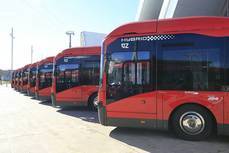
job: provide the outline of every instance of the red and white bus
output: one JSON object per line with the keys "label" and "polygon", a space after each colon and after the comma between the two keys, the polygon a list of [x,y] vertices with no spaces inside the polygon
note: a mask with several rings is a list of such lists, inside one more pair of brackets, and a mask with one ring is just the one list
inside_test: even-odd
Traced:
{"label": "red and white bus", "polygon": [[52,81],[53,63],[54,57],[49,57],[39,62],[38,65],[37,76],[36,87],[35,91],[36,91],[35,95],[36,99],[44,101],[51,100],[51,91]]}
{"label": "red and white bus", "polygon": [[21,71],[20,87],[20,92],[27,93],[28,83],[28,77],[30,64],[27,64],[29,65],[24,66]]}
{"label": "red and white bus", "polygon": [[121,26],[110,33],[104,41],[101,59],[101,82],[99,92],[99,98],[98,111],[100,123],[107,126],[139,127],[166,130],[170,129],[181,138],[191,140],[198,140],[206,138],[215,132],[227,135],[229,134],[229,35],[229,18],[219,17],[192,17],[190,18],[170,19],[149,21],[132,23]]}
{"label": "red and white bus", "polygon": [[78,48],[73,48],[65,50],[59,54],[55,58],[55,62],[53,82],[52,89],[52,102],[53,106],[89,106],[90,108],[94,108],[94,102],[97,98],[98,89],[99,81],[99,73],[100,57],[101,47],[80,47]]}
{"label": "red and white bus", "polygon": [[30,96],[35,97],[35,90],[37,79],[36,80],[37,76],[37,68],[38,62],[34,63],[29,66],[28,80],[27,95]]}

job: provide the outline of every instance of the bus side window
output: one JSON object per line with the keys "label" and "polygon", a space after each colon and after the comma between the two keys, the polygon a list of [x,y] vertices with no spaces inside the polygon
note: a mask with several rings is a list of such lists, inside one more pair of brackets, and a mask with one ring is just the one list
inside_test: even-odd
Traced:
{"label": "bus side window", "polygon": [[99,83],[99,68],[100,64],[99,61],[88,61],[82,64],[81,75],[81,83],[84,85],[98,85]]}
{"label": "bus side window", "polygon": [[[168,41],[162,44],[159,52],[158,53],[158,88],[164,90],[178,90],[201,91],[222,91],[223,79],[223,41],[219,38],[215,38],[204,36],[182,35],[179,40],[179,35],[176,41]],[[182,44],[181,41],[194,41],[194,43],[185,43],[188,44],[192,44],[194,45],[180,46],[174,44],[178,43]]]}

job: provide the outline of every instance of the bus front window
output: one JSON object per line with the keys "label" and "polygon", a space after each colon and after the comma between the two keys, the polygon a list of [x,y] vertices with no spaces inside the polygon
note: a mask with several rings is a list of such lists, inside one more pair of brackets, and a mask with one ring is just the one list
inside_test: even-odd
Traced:
{"label": "bus front window", "polygon": [[57,68],[56,73],[57,71],[57,77],[56,75],[57,82],[56,80],[57,86],[56,85],[57,90],[55,91],[60,92],[70,88],[74,87],[79,84],[79,64],[75,63],[76,64],[65,63],[67,64],[59,64],[59,66],[57,62]]}
{"label": "bus front window", "polygon": [[53,67],[53,63],[48,63],[40,66],[38,71],[39,83],[39,89],[43,89],[51,86],[52,82],[52,75]]}
{"label": "bus front window", "polygon": [[58,60],[57,60],[55,69],[56,77],[56,91],[59,92],[78,86],[83,85],[98,85],[99,83],[99,56],[97,55],[90,55],[86,56],[79,56],[67,57],[63,57]]}
{"label": "bus front window", "polygon": [[32,68],[30,72],[30,78],[29,76],[30,80],[30,85],[31,87],[35,87],[36,83],[36,68]]}
{"label": "bus front window", "polygon": [[150,53],[145,51],[137,52],[115,52],[110,55],[107,62],[108,62],[108,73],[107,71],[108,78],[107,89],[108,87],[107,94],[107,98],[108,102],[111,102],[119,100],[127,97],[136,95],[143,92],[148,91],[150,83]]}
{"label": "bus front window", "polygon": [[27,85],[28,83],[28,69],[27,69],[23,72],[22,76],[24,77],[22,77],[23,81],[23,85]]}

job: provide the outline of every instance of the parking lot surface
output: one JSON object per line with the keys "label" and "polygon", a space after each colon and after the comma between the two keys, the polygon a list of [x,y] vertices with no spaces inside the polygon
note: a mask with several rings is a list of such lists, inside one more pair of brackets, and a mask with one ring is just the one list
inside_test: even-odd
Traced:
{"label": "parking lot surface", "polygon": [[204,141],[196,142],[185,141],[178,139],[173,135],[167,132],[162,132],[149,130],[111,127],[105,127],[99,124],[96,112],[92,112],[85,108],[73,108],[63,109],[53,108],[49,102],[41,103],[40,102],[13,90],[10,87],[0,86],[0,153],[142,153],[146,152],[159,153],[229,153],[229,137],[215,137]]}

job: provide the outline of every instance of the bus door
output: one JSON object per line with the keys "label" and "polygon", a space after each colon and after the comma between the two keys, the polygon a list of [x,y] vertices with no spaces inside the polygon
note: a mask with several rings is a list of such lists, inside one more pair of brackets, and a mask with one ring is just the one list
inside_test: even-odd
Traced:
{"label": "bus door", "polygon": [[[156,92],[154,92],[155,88],[155,46],[153,41],[125,42],[120,44],[120,40],[116,40],[108,49],[108,57],[106,65],[108,69],[106,73],[107,73],[107,85],[106,96],[107,102],[106,110],[107,108],[108,117],[111,115],[116,115],[112,117],[120,115],[123,117],[134,118],[154,118],[156,115]],[[126,41],[123,38],[122,41]]]}

